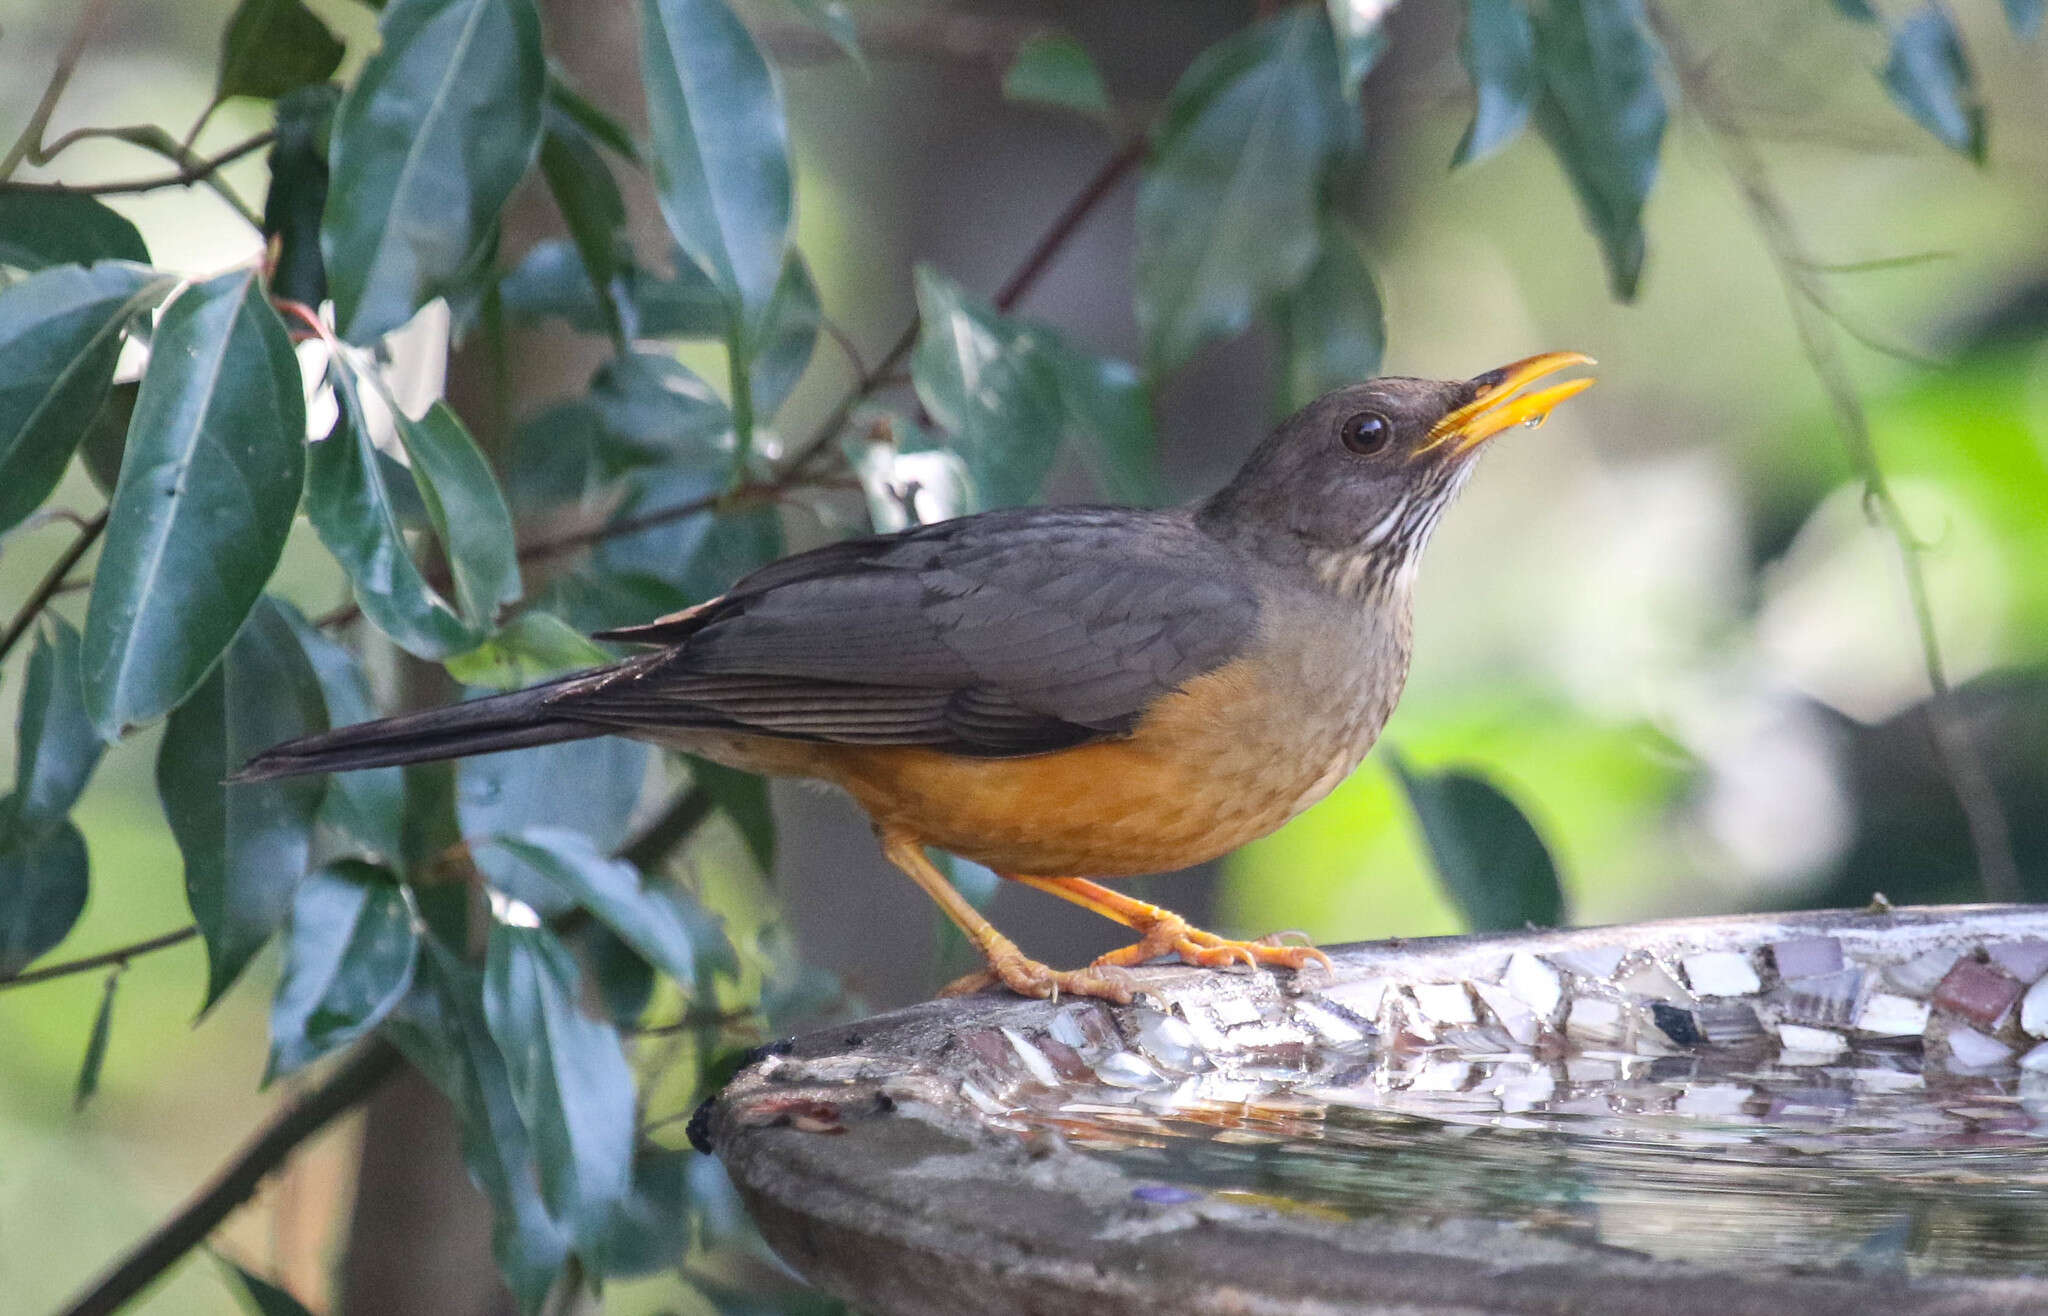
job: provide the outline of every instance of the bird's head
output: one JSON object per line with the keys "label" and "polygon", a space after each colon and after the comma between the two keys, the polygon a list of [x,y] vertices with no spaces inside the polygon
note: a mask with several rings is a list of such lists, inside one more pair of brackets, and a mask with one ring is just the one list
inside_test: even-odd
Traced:
{"label": "bird's head", "polygon": [[1572,351],[1536,355],[1460,382],[1388,377],[1336,390],[1317,399],[1283,422],[1225,487],[1203,505],[1198,516],[1212,532],[1259,542],[1265,552],[1301,560],[1332,586],[1352,592],[1401,577],[1415,562],[1443,512],[1468,477],[1477,455],[1491,438],[1518,425],[1537,426],[1559,404],[1592,385],[1592,378],[1580,377],[1533,389],[1528,386],[1569,367],[1594,364],[1591,358]]}

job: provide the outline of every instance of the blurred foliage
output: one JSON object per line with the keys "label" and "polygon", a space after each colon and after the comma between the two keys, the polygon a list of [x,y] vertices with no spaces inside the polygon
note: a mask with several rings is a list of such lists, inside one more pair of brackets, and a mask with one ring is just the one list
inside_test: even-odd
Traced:
{"label": "blurred foliage", "polygon": [[[179,235],[124,208],[164,179],[77,186],[40,110],[0,166],[0,530],[72,539],[8,609],[0,650],[20,689],[15,784],[0,806],[0,979],[108,971],[61,1047],[38,1031],[23,1054],[76,1072],[74,1104],[91,1101],[123,1033],[167,1022],[160,992],[114,1004],[133,948],[45,974],[92,897],[159,918],[180,900],[162,878],[174,842],[207,970],[184,997],[225,1030],[259,1026],[228,992],[261,954],[277,956],[267,1078],[316,1083],[326,1057],[384,1036],[454,1102],[505,1282],[528,1311],[562,1290],[673,1270],[702,1310],[831,1312],[776,1271],[714,1163],[681,1146],[683,1120],[759,1040],[854,1006],[838,983],[795,955],[766,882],[779,847],[764,786],[731,771],[608,740],[531,749],[440,768],[223,788],[246,754],[287,736],[361,720],[439,678],[473,691],[508,688],[609,657],[586,633],[699,602],[785,549],[784,509],[883,528],[1038,499],[1069,457],[1115,500],[1163,502],[1168,483],[1153,398],[1219,342],[1269,329],[1277,410],[1373,372],[1408,326],[1374,272],[1372,76],[1390,49],[1383,4],[1265,5],[1192,59],[1154,114],[1065,31],[1019,41],[1001,81],[1009,100],[1139,138],[1089,185],[1037,254],[1048,260],[1127,166],[1139,168],[1131,299],[1142,359],[1133,366],[1014,309],[1043,260],[991,297],[928,265],[904,278],[918,330],[870,368],[842,339],[816,269],[841,253],[800,249],[784,73],[727,0],[636,0],[648,132],[629,130],[560,72],[533,0],[393,0],[389,5],[242,0],[228,17],[198,123],[93,126],[213,192],[263,247],[228,270],[166,257]],[[1728,674],[1697,667],[1674,681],[1715,711],[1631,707],[1608,680],[1423,691],[1393,728],[1416,765],[1369,771],[1239,860],[1224,905],[1235,924],[1435,931],[1654,911],[1685,853],[1718,846],[1759,877],[1740,901],[1966,898],[1976,890],[1981,845],[1930,752],[1922,659],[1889,598],[1817,629],[1813,600],[1856,609],[1884,546],[1860,524],[1858,496],[1790,440],[1754,453],[1738,598],[1708,620],[1741,662],[1799,672],[1799,687],[1721,700]],[[1872,424],[1914,526],[1997,608],[1995,622],[1943,633],[1964,686],[1955,711],[1985,759],[2028,890],[2048,895],[2048,527],[2039,306],[1958,340],[1953,367],[1890,393]],[[1457,54],[1474,91],[1455,165],[1495,160],[1533,124],[1582,210],[1618,300],[1657,275],[1652,205],[1686,83],[1664,12],[1642,0],[1467,0]],[[1992,139],[1972,56],[1994,38],[1934,1],[1889,20],[1860,0],[1838,0],[1831,25],[1884,43],[1877,89],[1944,147],[1982,163]],[[446,357],[436,326],[502,360],[507,327],[548,321],[605,351],[584,388],[516,418],[506,435],[416,385]],[[162,822],[79,803],[95,772],[139,782],[153,743]],[[796,0],[794,12],[876,80],[856,10],[828,0]],[[506,250],[506,205],[529,183],[552,197],[565,235]],[[268,132],[208,156],[194,146],[230,102],[267,104]],[[854,375],[821,420],[798,386],[840,351]],[[229,1262],[230,1285],[261,1312],[301,1310],[287,1291]],[[263,205],[245,207],[221,171],[261,150]],[[2006,41],[2039,33],[2039,0],[2005,0]],[[307,580],[346,585],[353,602],[309,621]],[[662,240],[635,240],[634,199],[658,204]],[[952,876],[978,905],[1001,883],[961,863]],[[1586,873],[1635,872],[1633,890],[1590,889]]]}

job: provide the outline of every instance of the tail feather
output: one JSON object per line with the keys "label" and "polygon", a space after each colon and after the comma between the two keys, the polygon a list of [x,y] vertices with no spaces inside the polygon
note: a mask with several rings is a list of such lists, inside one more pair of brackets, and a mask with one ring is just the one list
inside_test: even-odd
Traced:
{"label": "tail feather", "polygon": [[550,707],[548,685],[442,708],[365,722],[281,743],[255,755],[228,780],[237,784],[308,774],[401,765],[567,741],[607,734],[606,728],[564,718]]}

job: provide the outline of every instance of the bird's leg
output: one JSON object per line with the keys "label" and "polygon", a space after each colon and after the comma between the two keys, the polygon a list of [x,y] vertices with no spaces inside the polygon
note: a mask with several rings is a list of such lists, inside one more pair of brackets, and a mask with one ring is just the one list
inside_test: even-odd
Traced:
{"label": "bird's leg", "polygon": [[[1020,995],[1043,998],[1065,994],[1101,998],[1124,1005],[1132,1001],[1134,984],[1122,968],[1096,964],[1080,970],[1058,971],[1027,957],[968,902],[929,860],[921,843],[912,834],[878,827],[877,832],[885,856],[931,897],[987,961],[989,976]],[[984,984],[977,979],[962,984],[967,990]]]}
{"label": "bird's leg", "polygon": [[1138,931],[1141,941],[1095,959],[1095,966],[1129,967],[1166,954],[1176,954],[1183,962],[1205,967],[1221,967],[1233,964],[1299,969],[1311,963],[1330,968],[1329,956],[1311,946],[1278,945],[1281,934],[1253,941],[1231,940],[1193,927],[1178,914],[1084,879],[1017,876],[1012,879],[1065,899]]}

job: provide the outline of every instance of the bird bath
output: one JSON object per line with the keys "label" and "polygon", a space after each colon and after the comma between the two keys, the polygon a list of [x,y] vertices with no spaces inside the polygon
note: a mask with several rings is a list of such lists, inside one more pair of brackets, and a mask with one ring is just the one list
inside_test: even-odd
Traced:
{"label": "bird bath", "polygon": [[721,1157],[767,1238],[794,1268],[868,1313],[1602,1313],[1934,1313],[2048,1311],[2048,911],[2045,907],[1970,907],[1783,915],[1360,945],[1334,951],[1335,974],[1290,977],[1161,967],[1138,971],[1143,993],[1132,1007],[987,995],[928,1004],[767,1048],[692,1123],[692,1137]]}

